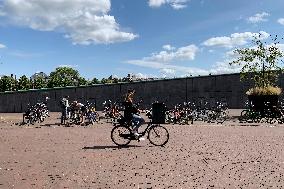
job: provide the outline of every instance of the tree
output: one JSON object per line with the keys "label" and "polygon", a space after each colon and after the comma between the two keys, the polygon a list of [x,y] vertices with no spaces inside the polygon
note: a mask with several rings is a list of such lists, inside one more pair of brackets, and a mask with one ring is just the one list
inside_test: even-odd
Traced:
{"label": "tree", "polygon": [[84,86],[88,84],[88,82],[85,78],[81,77],[79,77],[78,80],[78,86]]}
{"label": "tree", "polygon": [[116,77],[112,79],[112,83],[119,83],[119,78],[116,78]]}
{"label": "tree", "polygon": [[50,73],[48,84],[48,87],[52,88],[55,87],[60,87],[73,86],[77,86],[79,83],[79,79],[80,77],[78,71],[72,68],[68,67],[57,67],[56,70]]}
{"label": "tree", "polygon": [[276,82],[278,78],[279,74],[283,72],[283,68],[280,67],[279,60],[283,62],[282,58],[284,57],[284,52],[280,48],[280,43],[278,39],[277,35],[272,39],[272,43],[268,44],[261,39],[261,34],[260,34],[254,38],[252,42],[253,42],[254,47],[250,48],[237,49],[234,51],[238,56],[236,60],[230,62],[231,66],[233,64],[241,65],[242,66],[240,75],[242,80],[252,80],[254,83],[254,87],[249,89],[246,94],[251,96],[254,95],[280,95],[282,90],[276,86]]}
{"label": "tree", "polygon": [[3,76],[0,80],[0,90],[1,92],[10,91],[16,91],[17,89],[17,79],[16,81],[13,77],[9,76]]}
{"label": "tree", "polygon": [[101,83],[103,84],[112,83],[112,80],[104,78],[102,78]]}
{"label": "tree", "polygon": [[18,79],[18,88],[17,86],[18,90],[27,90],[31,88],[31,83],[29,79],[24,75],[22,76]]}
{"label": "tree", "polygon": [[41,77],[36,77],[33,82],[33,85],[34,89],[39,89],[48,87],[47,86],[47,84],[45,78]]}
{"label": "tree", "polygon": [[273,86],[274,87],[280,73],[283,72],[283,68],[280,67],[278,62],[284,55],[283,51],[279,47],[279,43],[277,35],[272,40],[272,44],[268,44],[261,39],[261,34],[257,35],[252,42],[256,47],[248,48],[237,49],[233,51],[238,55],[238,58],[230,63],[231,65],[233,64],[242,65],[241,72],[241,80],[252,79],[254,82],[255,87],[259,87],[263,88]]}
{"label": "tree", "polygon": [[99,84],[100,82],[95,76],[95,79],[94,77],[90,83],[91,84]]}

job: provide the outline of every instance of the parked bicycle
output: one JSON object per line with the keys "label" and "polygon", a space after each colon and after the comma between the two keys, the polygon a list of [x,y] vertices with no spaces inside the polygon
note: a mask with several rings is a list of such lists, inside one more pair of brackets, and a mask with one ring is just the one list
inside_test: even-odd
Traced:
{"label": "parked bicycle", "polygon": [[46,117],[49,117],[49,112],[48,108],[46,104],[46,102],[39,102],[34,105],[30,106],[29,104],[27,109],[23,115],[23,124],[32,124],[32,125],[36,123],[37,122],[39,123],[44,121]]}
{"label": "parked bicycle", "polygon": [[98,122],[99,116],[99,115],[95,108],[95,105],[91,103],[87,102],[87,106],[86,104],[87,111],[85,115],[86,119],[86,124],[89,125],[87,124],[92,124],[92,125],[96,122]]}

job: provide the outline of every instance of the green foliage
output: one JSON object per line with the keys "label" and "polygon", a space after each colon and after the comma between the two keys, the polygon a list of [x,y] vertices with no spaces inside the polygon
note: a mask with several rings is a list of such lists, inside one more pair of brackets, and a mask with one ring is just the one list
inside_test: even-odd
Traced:
{"label": "green foliage", "polygon": [[33,82],[33,88],[36,89],[46,88],[47,86],[47,84],[45,78],[41,77],[36,77]]}
{"label": "green foliage", "polygon": [[112,83],[119,83],[119,79],[117,78],[113,78],[112,81]]}
{"label": "green foliage", "polygon": [[74,68],[66,67],[57,67],[55,71],[50,73],[48,84],[49,89],[50,88],[57,87],[76,86],[79,84],[79,79],[80,77],[78,71],[73,69]]}
{"label": "green foliage", "polygon": [[0,90],[1,92],[10,91],[16,91],[17,89],[17,79],[16,81],[13,77],[7,76],[3,76],[0,80]]}
{"label": "green foliage", "polygon": [[245,80],[252,79],[254,82],[255,87],[260,87],[264,88],[270,86],[274,86],[278,78],[279,74],[283,72],[283,68],[279,67],[279,60],[284,57],[284,53],[281,50],[278,45],[279,43],[277,35],[272,40],[272,44],[267,45],[265,41],[264,43],[261,38],[261,34],[257,35],[252,42],[256,46],[252,48],[237,49],[233,52],[239,55],[238,58],[230,63],[231,65],[233,64],[242,65],[241,74],[241,80]]}
{"label": "green foliage", "polygon": [[101,81],[102,84],[110,83],[110,81],[108,79],[104,78],[102,78]]}
{"label": "green foliage", "polygon": [[79,77],[78,80],[78,86],[84,86],[88,84],[88,82],[85,78],[81,77]]}
{"label": "green foliage", "polygon": [[[124,80],[116,77],[111,76],[107,78],[102,78],[101,82],[96,78],[94,78],[90,81],[85,79],[85,78],[80,76],[78,71],[72,68],[68,67],[57,67],[47,78],[46,74],[35,74],[33,75],[31,80],[24,75],[19,78],[17,82],[13,77],[5,76],[0,79],[0,92],[8,91],[25,90],[33,89],[52,88],[56,87],[77,86],[83,86],[104,83],[102,84],[111,83],[118,83],[124,81]],[[128,79],[124,77],[125,81],[128,82],[132,82]]]}
{"label": "green foliage", "polygon": [[22,76],[18,79],[18,85],[17,89],[20,90],[27,90],[31,88],[31,83],[29,79],[24,75]]}
{"label": "green foliage", "polygon": [[91,82],[89,83],[92,84],[99,84],[100,82],[97,78],[93,78]]}

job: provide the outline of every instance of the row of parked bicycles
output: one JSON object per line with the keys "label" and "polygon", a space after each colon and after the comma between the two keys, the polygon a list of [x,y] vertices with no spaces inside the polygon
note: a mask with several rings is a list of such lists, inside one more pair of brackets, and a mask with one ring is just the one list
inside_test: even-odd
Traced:
{"label": "row of parked bicycles", "polygon": [[257,108],[252,104],[248,101],[247,101],[245,105],[246,108],[242,111],[240,117],[239,116],[239,121],[242,123],[268,123],[272,124],[277,123],[281,124],[284,123],[284,104],[283,102],[279,102],[277,106],[273,106],[268,102],[264,102],[264,107],[260,109],[261,108]]}
{"label": "row of parked bicycles", "polygon": [[[87,102],[85,105],[87,111],[83,112],[77,108],[74,103],[70,103],[70,107],[68,107],[66,119],[67,122],[68,120],[68,124],[74,124],[79,125],[83,119],[81,119],[84,115],[84,124],[87,125],[97,123],[100,118],[99,114],[98,113],[95,109],[95,105],[96,104]],[[40,123],[44,122],[45,118],[50,116],[49,115],[49,111],[46,102],[40,102],[33,105],[28,105],[28,109],[24,112],[23,116],[23,120],[22,124],[29,124],[33,125],[36,123]]]}
{"label": "row of parked bicycles", "polygon": [[210,106],[208,102],[200,102],[196,104],[193,102],[183,102],[185,103],[180,103],[174,106],[174,108],[166,111],[166,123],[179,124],[193,124],[193,121],[202,121],[210,123],[223,123],[227,118],[228,120],[228,110],[227,103],[223,102],[216,102],[215,104],[211,105]]}
{"label": "row of parked bicycles", "polygon": [[[216,122],[217,123],[223,123],[228,117],[228,107],[226,102],[217,102],[213,105],[211,105],[207,102],[200,102],[196,104],[193,102],[183,102],[185,103],[180,103],[176,105],[171,109],[166,107],[165,112],[165,123],[170,124],[181,124],[181,125],[193,123],[193,121],[202,121],[210,123]],[[121,103],[117,102],[113,102],[110,100],[103,102],[104,107],[101,118],[104,118],[109,120],[112,122],[116,120],[120,116],[122,111],[124,111],[124,107]],[[140,105],[143,101],[141,100],[134,105],[140,108],[141,113],[145,113],[148,118],[152,118],[152,108],[148,108],[150,109],[140,107]]]}
{"label": "row of parked bicycles", "polygon": [[[165,111],[165,123],[170,124],[181,124],[179,125],[191,124],[195,121],[201,121],[209,123],[224,123],[229,118],[227,102],[217,102],[213,105],[203,101],[197,103],[187,102],[176,104],[172,109],[166,108]],[[93,124],[99,121],[104,120],[115,123],[125,109],[121,102],[113,102],[110,100],[103,101],[103,110],[100,114],[96,111],[94,103],[87,102],[85,106],[87,110],[83,115],[81,111],[71,104],[68,111],[69,124],[80,124],[82,116],[84,116],[86,125]],[[277,106],[270,106],[269,103],[265,103],[265,108],[260,110],[255,108],[251,103],[246,102],[245,108],[239,117],[239,122],[244,123],[262,123],[260,122],[269,123],[284,123],[284,103],[280,102]],[[40,102],[28,107],[27,110],[23,115],[23,123],[28,124],[42,123],[49,115],[49,110],[46,102]],[[135,104],[141,110],[140,112],[151,118],[153,109],[141,108],[142,99]]]}
{"label": "row of parked bicycles", "polygon": [[[210,123],[215,122],[219,123],[223,123],[228,117],[228,108],[226,102],[216,102],[216,104],[210,107],[208,102],[200,102],[196,104],[192,102],[183,102],[185,103],[180,103],[174,106],[172,109],[166,108],[165,113],[165,123],[170,124],[181,124],[181,125],[193,123],[193,121],[202,121]],[[103,110],[100,114],[96,111],[94,103],[87,102],[85,105],[87,111],[83,112],[75,107],[77,106],[71,103],[68,109],[67,119],[70,124],[80,124],[82,116],[84,116],[86,125],[93,124],[101,120],[106,120],[106,122],[110,122],[115,123],[122,114],[124,110],[124,105],[120,102],[112,102],[111,100],[107,100],[103,102]],[[48,108],[45,102],[41,102],[29,107],[23,116],[23,123],[29,124],[40,123],[44,121],[46,117],[49,117],[49,113]],[[152,109],[142,108],[141,105],[143,103],[142,99],[135,104],[140,110],[140,113],[145,113],[150,119],[152,115]]]}

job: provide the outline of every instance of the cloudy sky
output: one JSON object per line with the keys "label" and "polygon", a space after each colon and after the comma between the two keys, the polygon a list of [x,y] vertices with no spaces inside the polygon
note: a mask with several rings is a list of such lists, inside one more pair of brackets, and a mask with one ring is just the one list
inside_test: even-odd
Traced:
{"label": "cloudy sky", "polygon": [[233,58],[232,51],[236,48],[240,48],[250,46],[254,35],[261,32],[263,39],[268,39],[270,35],[284,36],[284,0],[240,0],[236,1],[230,0],[0,0],[0,75],[11,74],[31,76],[35,72],[42,71],[48,74],[58,66],[69,66],[78,70],[82,76],[90,79],[96,77],[100,79],[112,75],[122,77],[130,73],[136,74],[142,77],[177,77],[189,75],[200,75],[238,72],[238,67],[232,67],[227,64]]}

